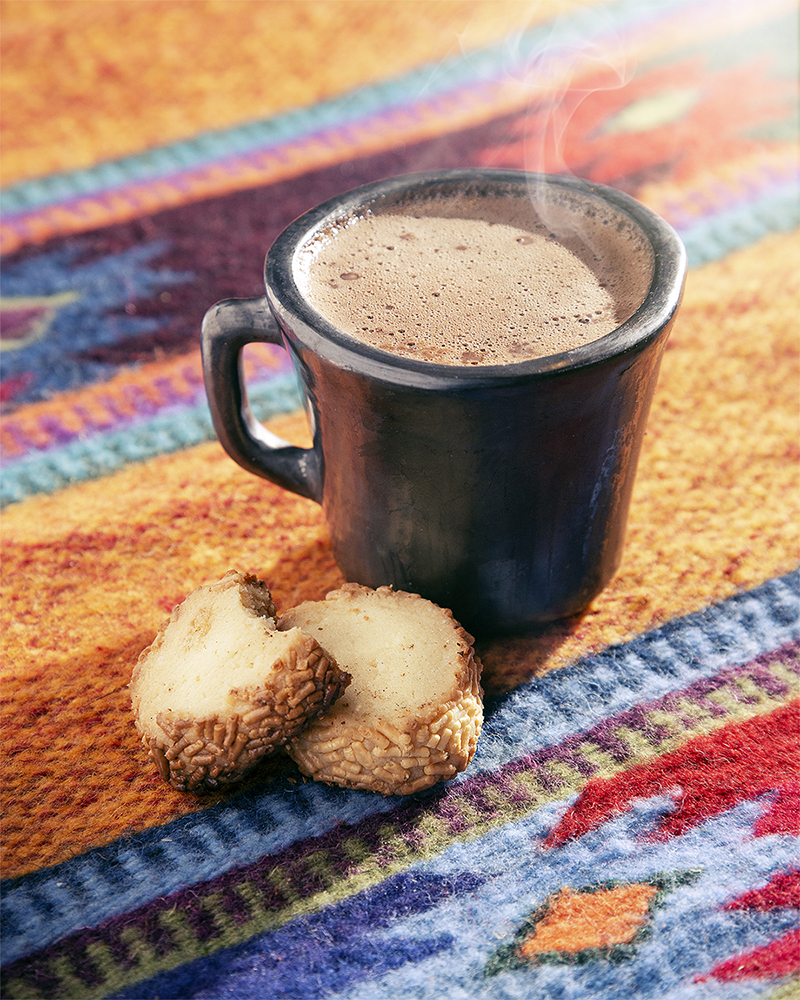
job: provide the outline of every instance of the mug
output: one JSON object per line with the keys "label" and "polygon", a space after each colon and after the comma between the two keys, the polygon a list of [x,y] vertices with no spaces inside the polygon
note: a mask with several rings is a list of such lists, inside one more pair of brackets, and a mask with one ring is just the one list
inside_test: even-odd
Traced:
{"label": "mug", "polygon": [[[683,293],[687,260],[681,240],[666,222],[622,192],[578,179],[493,169],[459,169],[407,175],[369,184],[325,202],[297,219],[275,241],[265,257],[265,298],[220,301],[206,313],[202,331],[204,375],[215,430],[225,451],[246,469],[322,505],[336,561],[348,581],[415,592],[448,609],[475,636],[524,631],[581,612],[607,584],[620,565],[634,477],[662,354]],[[640,308],[612,332],[579,348],[542,358],[491,366],[453,366],[406,358],[372,347],[341,331],[311,306],[298,283],[298,256],[314,237],[355,213],[420,197],[461,192],[479,195],[525,194],[546,198],[550,192],[631,222],[648,248],[652,279]],[[313,441],[311,448],[294,447],[260,426],[249,409],[241,365],[242,347],[255,340],[283,345],[289,353],[303,390]]]}

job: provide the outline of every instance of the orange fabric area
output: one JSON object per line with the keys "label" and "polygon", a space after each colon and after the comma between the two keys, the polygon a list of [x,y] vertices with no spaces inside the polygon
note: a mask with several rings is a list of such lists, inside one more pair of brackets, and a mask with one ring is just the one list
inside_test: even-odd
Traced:
{"label": "orange fabric area", "polygon": [[3,148],[0,157],[4,185],[57,171],[72,170],[227,127],[308,105],[375,81],[402,73],[424,62],[433,64],[464,49],[474,49],[587,3],[581,0],[539,0],[535,4],[513,0],[327,0],[315,3],[274,0],[5,0],[1,6]]}
{"label": "orange fabric area", "polygon": [[[4,514],[2,624],[6,639],[8,675],[1,689],[7,802],[4,873],[9,876],[58,862],[135,829],[155,825],[208,804],[164,787],[149,764],[132,725],[127,686],[133,664],[173,605],[199,584],[219,577],[231,567],[257,573],[269,583],[279,608],[320,597],[343,581],[331,553],[320,507],[243,472],[212,442],[8,508]],[[487,692],[507,690],[529,678],[794,569],[798,550],[797,390],[796,328],[798,311],[797,236],[776,235],[691,274],[683,307],[664,360],[635,490],[625,557],[617,577],[580,619],[550,627],[538,635],[497,640],[479,647]],[[300,444],[308,439],[304,416],[297,414],[270,423],[275,432]],[[713,370],[716,391],[706,391]]]}
{"label": "orange fabric area", "polygon": [[551,901],[547,913],[536,926],[534,932],[520,947],[521,954],[527,958],[549,952],[575,953],[590,948],[602,948],[630,942],[643,925],[648,911],[648,904],[657,891],[656,886],[645,884],[631,884],[594,892],[575,893],[565,888]]}

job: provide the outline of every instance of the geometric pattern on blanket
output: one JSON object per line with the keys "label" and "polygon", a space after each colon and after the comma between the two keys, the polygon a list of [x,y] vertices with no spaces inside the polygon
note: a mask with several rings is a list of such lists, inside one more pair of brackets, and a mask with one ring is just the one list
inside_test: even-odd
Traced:
{"label": "geometric pattern on blanket", "polygon": [[[286,32],[271,45],[305,67],[291,99],[258,115],[243,93],[233,109],[156,145],[134,99],[115,110],[125,129],[86,131],[91,150],[56,170],[57,141],[27,159],[8,136],[0,234],[3,581],[3,768],[2,997],[17,998],[431,998],[651,997],[672,1000],[788,1000],[800,991],[800,561],[797,333],[798,285],[797,5],[783,0],[543,3],[533,12],[506,4],[516,29],[456,51],[434,49],[448,5],[303,3],[273,7]],[[475,759],[457,779],[406,799],[389,799],[305,781],[286,757],[265,761],[240,787],[200,799],[165,787],[148,763],[132,724],[127,686],[134,661],[172,607],[194,588],[236,566],[265,578],[283,608],[342,584],[319,507],[239,470],[215,441],[202,381],[197,331],[205,309],[221,297],[260,295],[263,251],[288,222],[326,197],[393,173],[468,165],[563,171],[623,189],[668,219],[687,245],[690,267],[684,304],[666,351],[637,476],[623,566],[585,614],[529,635],[481,639],[487,717]],[[81,23],[92,4],[74,0],[9,7],[8,60],[36,118],[60,127],[75,120],[74,92],[91,60],[75,57],[81,45],[99,46],[109,93],[166,24],[185,26],[184,52],[206,31],[209,48],[220,52],[243,30],[215,3],[114,4]],[[243,361],[255,414],[289,440],[309,440],[297,385],[285,352],[272,345],[249,346]],[[349,66],[309,58],[319,33],[360,37]],[[24,41],[37,53],[50,38],[65,67],[12,62]],[[84,92],[83,121],[107,123],[108,103]],[[391,75],[369,57],[396,30]],[[267,16],[271,5],[235,3],[247,25]],[[141,94],[181,88],[175,77],[143,80]],[[266,53],[247,47],[241,59],[267,73]]]}

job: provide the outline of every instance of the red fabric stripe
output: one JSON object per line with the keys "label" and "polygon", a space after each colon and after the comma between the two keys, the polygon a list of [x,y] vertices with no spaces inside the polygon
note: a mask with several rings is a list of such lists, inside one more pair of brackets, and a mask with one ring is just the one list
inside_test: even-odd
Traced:
{"label": "red fabric stripe", "polygon": [[650,797],[679,788],[676,809],[663,818],[655,835],[662,839],[677,836],[703,821],[735,806],[739,802],[794,783],[797,779],[800,726],[800,702],[795,701],[773,712],[726,726],[715,733],[698,737],[651,762],[608,778],[591,778],[577,801],[545,840],[545,847],[555,847],[596,828],[608,819],[625,811],[633,799]]}
{"label": "red fabric stripe", "polygon": [[[771,834],[786,834],[800,836],[800,779],[780,789],[779,793],[767,812],[762,815],[755,825],[754,830],[756,836],[765,836]],[[800,769],[800,761],[797,768]]]}
{"label": "red fabric stripe", "polygon": [[712,977],[724,981],[736,981],[749,978],[764,979],[787,976],[800,970],[800,929],[789,933],[765,946],[734,957],[719,964],[706,976],[698,977],[697,981],[703,981]]}
{"label": "red fabric stripe", "polygon": [[775,873],[764,888],[750,890],[725,905],[724,909],[728,910],[741,909],[752,909],[764,911],[780,907],[800,907],[800,871],[796,870]]}

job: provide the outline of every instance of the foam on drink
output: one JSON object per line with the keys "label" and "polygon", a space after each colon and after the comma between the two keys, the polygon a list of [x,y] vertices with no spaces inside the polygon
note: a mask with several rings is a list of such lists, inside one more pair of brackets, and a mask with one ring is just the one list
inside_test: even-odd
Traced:
{"label": "foam on drink", "polygon": [[557,198],[548,200],[545,211],[537,212],[529,199],[516,196],[462,194],[419,198],[343,219],[321,232],[299,254],[297,271],[301,288],[313,307],[343,332],[377,348],[409,358],[450,365],[492,365],[513,363],[572,350],[610,333],[633,314],[644,299],[652,277],[652,254],[640,231],[622,215],[596,208],[591,199]]}

